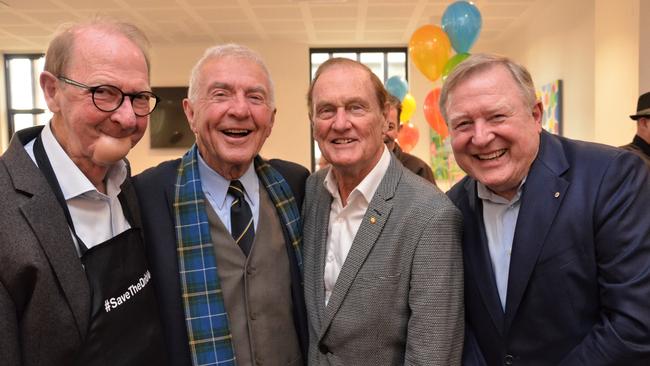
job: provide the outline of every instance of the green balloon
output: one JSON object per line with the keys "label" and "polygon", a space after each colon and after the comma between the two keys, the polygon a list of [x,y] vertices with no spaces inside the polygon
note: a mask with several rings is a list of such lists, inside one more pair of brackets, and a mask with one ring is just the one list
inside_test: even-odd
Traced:
{"label": "green balloon", "polygon": [[460,63],[469,57],[471,55],[468,53],[458,53],[449,59],[445,65],[442,72],[442,76],[443,82],[451,71]]}

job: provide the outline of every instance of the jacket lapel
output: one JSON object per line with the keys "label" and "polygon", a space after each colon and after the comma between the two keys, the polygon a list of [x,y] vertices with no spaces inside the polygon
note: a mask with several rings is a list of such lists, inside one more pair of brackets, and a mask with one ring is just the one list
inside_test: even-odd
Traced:
{"label": "jacket lapel", "polygon": [[464,237],[463,241],[465,246],[463,249],[465,260],[467,264],[466,270],[476,282],[476,286],[496,328],[503,335],[504,318],[504,314],[496,285],[488,247],[488,243],[483,220],[482,205],[476,191],[476,181],[469,178],[465,184],[465,188],[468,192],[467,196],[470,215],[464,215]]}
{"label": "jacket lapel", "polygon": [[[318,189],[318,196],[315,208],[316,215],[315,236],[313,243],[323,243],[316,249],[318,252],[318,258],[316,263],[318,264],[317,271],[315,275],[316,283],[315,289],[316,295],[316,304],[318,311],[318,319],[322,322],[325,316],[325,292],[324,277],[325,261],[327,253],[327,243],[330,207],[331,207],[332,198],[325,188]],[[323,180],[319,180],[319,184],[322,184]],[[322,326],[318,328],[322,329]]]}
{"label": "jacket lapel", "polygon": [[32,139],[39,133],[41,128],[27,130],[12,139],[10,146],[5,155],[5,162],[16,191],[24,193],[29,199],[19,208],[25,219],[29,224],[38,240],[61,286],[63,292],[74,315],[81,339],[85,338],[90,314],[90,292],[86,277],[77,254],[64,214],[49,186],[36,166],[26,152],[20,139],[27,141]]}
{"label": "jacket lapel", "polygon": [[[393,206],[391,200],[394,194],[402,174],[401,165],[396,164],[396,158],[391,155],[390,165],[368,207],[338,277],[325,311],[319,339],[323,337],[337,312],[341,306],[357,274],[383,230]],[[323,267],[320,273],[324,274],[324,264],[326,245],[324,245],[321,262]],[[326,234],[323,243],[327,243],[327,230],[320,230]],[[324,211],[329,216],[329,206]]]}
{"label": "jacket lapel", "polygon": [[512,254],[509,275],[506,305],[506,328],[510,325],[516,313],[546,238],[567,190],[569,186],[569,182],[560,177],[569,167],[560,142],[545,132],[542,132],[539,155],[532,165],[525,183],[521,198],[521,205],[513,241]]}

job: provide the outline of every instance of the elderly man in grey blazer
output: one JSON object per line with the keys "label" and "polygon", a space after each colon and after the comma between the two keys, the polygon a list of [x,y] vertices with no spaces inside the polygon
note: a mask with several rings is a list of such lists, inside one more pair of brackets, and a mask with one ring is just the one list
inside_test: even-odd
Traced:
{"label": "elderly man in grey blazer", "polygon": [[444,194],[431,184],[409,171],[387,150],[382,140],[388,109],[385,90],[380,80],[364,65],[348,59],[332,58],[320,66],[309,89],[308,104],[315,139],[331,167],[315,173],[308,179],[304,207],[304,264],[305,298],[309,321],[309,365],[459,365],[463,344],[463,276],[461,248],[461,215]]}

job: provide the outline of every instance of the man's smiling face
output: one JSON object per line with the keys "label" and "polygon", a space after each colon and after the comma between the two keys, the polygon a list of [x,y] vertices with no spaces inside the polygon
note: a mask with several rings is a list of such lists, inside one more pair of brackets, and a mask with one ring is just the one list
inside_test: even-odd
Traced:
{"label": "man's smiling face", "polygon": [[321,151],[337,172],[352,176],[365,177],[372,169],[380,158],[384,148],[383,133],[386,128],[386,106],[379,105],[378,99],[367,71],[360,67],[352,65],[335,65],[325,70],[316,81],[313,88],[313,133]]}
{"label": "man's smiling face", "polygon": [[199,85],[196,100],[184,99],[184,109],[192,130],[196,136],[197,144],[201,155],[208,165],[223,176],[233,180],[243,174],[262,147],[271,132],[274,121],[275,111],[273,104],[268,76],[260,65],[249,59],[231,56],[226,56],[206,61],[201,68]]}
{"label": "man's smiling face", "polygon": [[539,102],[532,106],[528,105],[521,90],[508,70],[502,66],[493,66],[486,69],[475,71],[450,91],[446,107],[449,125],[451,129],[452,147],[457,162],[464,171],[498,194],[509,199],[513,197],[520,183],[527,174],[538,152],[540,139],[542,108]]}

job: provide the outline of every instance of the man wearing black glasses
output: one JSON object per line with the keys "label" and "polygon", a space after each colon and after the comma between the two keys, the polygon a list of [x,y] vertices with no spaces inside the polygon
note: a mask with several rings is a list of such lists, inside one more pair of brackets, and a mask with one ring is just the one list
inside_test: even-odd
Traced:
{"label": "man wearing black glasses", "polygon": [[145,260],[137,202],[125,156],[142,136],[158,99],[150,90],[146,36],[134,25],[100,19],[63,28],[51,42],[46,54],[45,69],[39,79],[48,107],[53,114],[49,124],[20,131],[14,135],[7,151],[0,159],[0,250],[0,352],[2,365],[161,365],[166,363],[160,323],[148,266]]}

